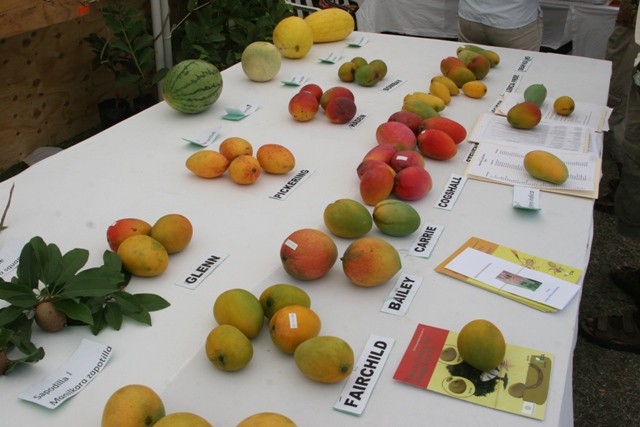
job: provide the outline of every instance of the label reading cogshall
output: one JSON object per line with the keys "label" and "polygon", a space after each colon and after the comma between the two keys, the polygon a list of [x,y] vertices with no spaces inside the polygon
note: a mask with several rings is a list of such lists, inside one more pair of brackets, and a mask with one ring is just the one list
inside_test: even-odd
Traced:
{"label": "label reading cogshall", "polygon": [[292,192],[300,186],[308,177],[314,173],[314,170],[310,169],[301,169],[291,178],[273,194],[269,197],[273,199],[280,200],[285,200],[290,194]]}

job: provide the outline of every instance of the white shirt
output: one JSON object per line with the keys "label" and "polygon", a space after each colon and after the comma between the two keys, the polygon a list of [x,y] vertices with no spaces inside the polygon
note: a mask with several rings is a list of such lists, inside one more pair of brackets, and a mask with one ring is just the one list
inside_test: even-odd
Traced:
{"label": "white shirt", "polygon": [[538,0],[459,0],[458,14],[462,19],[500,29],[514,29],[522,27],[532,23],[539,17],[542,17],[542,12]]}

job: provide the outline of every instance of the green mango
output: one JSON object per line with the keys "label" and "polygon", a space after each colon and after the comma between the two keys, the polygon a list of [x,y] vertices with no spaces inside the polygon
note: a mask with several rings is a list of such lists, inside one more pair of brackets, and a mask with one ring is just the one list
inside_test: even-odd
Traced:
{"label": "green mango", "polygon": [[526,88],[524,94],[524,98],[525,102],[531,102],[539,106],[543,103],[547,95],[547,91],[546,87],[542,84],[532,84]]}

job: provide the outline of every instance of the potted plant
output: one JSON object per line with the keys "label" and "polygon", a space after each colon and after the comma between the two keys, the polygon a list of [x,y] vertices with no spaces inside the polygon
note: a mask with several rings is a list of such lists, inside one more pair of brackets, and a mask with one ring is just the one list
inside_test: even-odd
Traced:
{"label": "potted plant", "polygon": [[149,30],[147,21],[141,11],[124,5],[123,0],[116,0],[101,8],[103,20],[110,33],[108,39],[93,33],[82,39],[90,44],[95,55],[92,66],[94,71],[101,67],[107,67],[114,75],[114,83],[115,97],[101,102],[99,107],[103,129],[127,117],[132,113],[128,102],[120,96],[119,89],[131,85],[136,85],[138,89],[138,95],[134,100],[134,112],[138,112],[156,103],[157,99],[152,88],[168,73],[167,67],[155,71],[155,50],[153,46],[154,39]]}

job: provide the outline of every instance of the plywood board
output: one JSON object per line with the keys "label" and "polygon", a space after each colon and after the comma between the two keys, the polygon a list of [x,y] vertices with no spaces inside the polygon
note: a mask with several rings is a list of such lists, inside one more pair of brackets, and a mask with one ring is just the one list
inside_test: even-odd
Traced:
{"label": "plywood board", "polygon": [[54,24],[77,18],[82,13],[86,10],[83,5],[79,0],[2,0],[0,3],[0,38],[4,38],[42,28]]}

